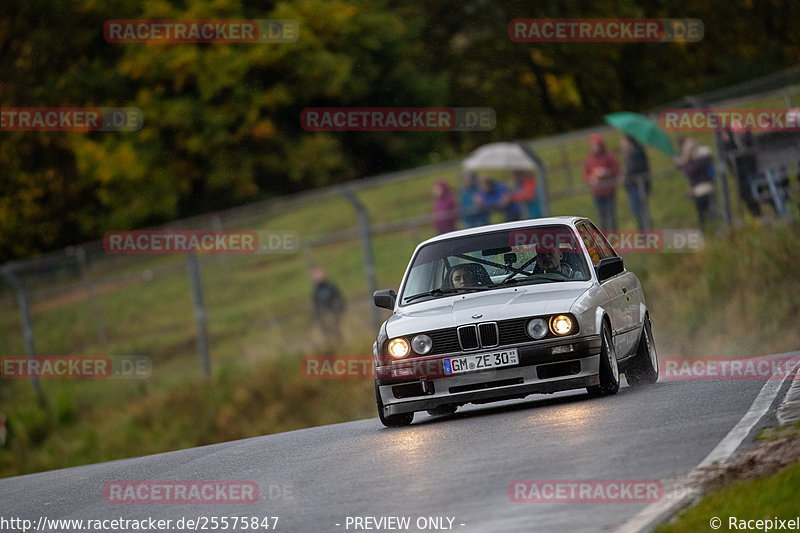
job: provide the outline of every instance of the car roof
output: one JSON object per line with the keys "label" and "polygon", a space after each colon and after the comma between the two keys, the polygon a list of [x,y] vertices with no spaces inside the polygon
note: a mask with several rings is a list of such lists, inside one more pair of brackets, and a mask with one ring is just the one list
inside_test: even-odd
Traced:
{"label": "car roof", "polygon": [[585,217],[579,216],[555,216],[545,218],[527,219],[518,221],[501,223],[470,228],[444,233],[431,238],[419,244],[420,246],[439,241],[454,238],[481,234],[510,229],[538,227],[556,224],[568,225],[573,226],[583,220],[589,220]]}

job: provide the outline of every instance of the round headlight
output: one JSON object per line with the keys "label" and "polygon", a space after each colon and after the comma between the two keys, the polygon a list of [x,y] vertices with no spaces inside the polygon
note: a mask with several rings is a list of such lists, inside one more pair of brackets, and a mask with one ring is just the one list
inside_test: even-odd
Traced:
{"label": "round headlight", "polygon": [[544,337],[547,333],[547,324],[543,319],[537,318],[528,322],[527,331],[530,336],[535,339],[540,339]]}
{"label": "round headlight", "polygon": [[429,336],[424,334],[416,335],[412,340],[412,347],[415,352],[421,355],[424,355],[430,352],[432,348],[432,340]]}
{"label": "round headlight", "polygon": [[394,358],[398,359],[406,357],[409,353],[410,349],[408,342],[403,338],[396,338],[391,340],[388,344],[388,349],[389,355]]}
{"label": "round headlight", "polygon": [[565,335],[569,334],[572,330],[572,320],[568,316],[564,315],[559,315],[551,318],[550,321],[550,328],[553,333],[557,335]]}

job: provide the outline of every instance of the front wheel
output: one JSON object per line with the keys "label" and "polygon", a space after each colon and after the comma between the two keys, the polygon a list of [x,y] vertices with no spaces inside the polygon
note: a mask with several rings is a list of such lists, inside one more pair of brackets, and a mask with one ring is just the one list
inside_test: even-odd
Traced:
{"label": "front wheel", "polygon": [[384,415],[384,409],[377,384],[376,382],[375,388],[377,408],[380,420],[384,426],[394,428],[407,426],[411,424],[414,417],[414,413],[403,413],[395,415]]}
{"label": "front wheel", "polygon": [[656,350],[652,335],[652,327],[648,316],[646,317],[643,325],[643,329],[636,355],[630,363],[625,367],[625,374],[629,385],[633,387],[645,384],[651,384],[656,382],[659,376],[658,361]]}
{"label": "front wheel", "polygon": [[600,384],[587,387],[587,391],[591,397],[596,397],[613,395],[617,393],[619,389],[619,371],[618,364],[609,326],[607,322],[603,322],[601,335],[602,341],[600,359]]}

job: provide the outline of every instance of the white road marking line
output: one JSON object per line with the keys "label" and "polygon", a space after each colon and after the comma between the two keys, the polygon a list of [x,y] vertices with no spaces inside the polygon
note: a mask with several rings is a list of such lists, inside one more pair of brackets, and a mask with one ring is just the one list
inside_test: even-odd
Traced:
{"label": "white road marking line", "polygon": [[[660,519],[692,501],[700,495],[700,490],[690,486],[688,480],[693,472],[700,468],[719,462],[727,461],[740,445],[758,421],[768,411],[784,382],[792,374],[786,374],[780,379],[776,378],[777,371],[766,382],[748,410],[742,418],[717,445],[699,465],[682,480],[671,487],[669,492],[680,496],[673,498],[665,498],[660,501],[650,505],[616,529],[615,533],[638,533],[651,530],[657,525]],[[667,486],[663,494],[668,494]]]}
{"label": "white road marking line", "polygon": [[781,426],[790,425],[800,421],[800,376],[795,375],[795,379],[781,404],[777,410],[777,415],[778,421]]}

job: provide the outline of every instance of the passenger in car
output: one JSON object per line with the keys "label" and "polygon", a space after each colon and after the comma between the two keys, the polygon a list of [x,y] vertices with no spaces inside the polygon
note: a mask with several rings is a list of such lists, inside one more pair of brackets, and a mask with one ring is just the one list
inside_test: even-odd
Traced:
{"label": "passenger in car", "polygon": [[476,286],[476,280],[473,272],[468,267],[466,264],[462,264],[454,266],[450,273],[450,282],[453,288],[459,288],[472,287]]}

